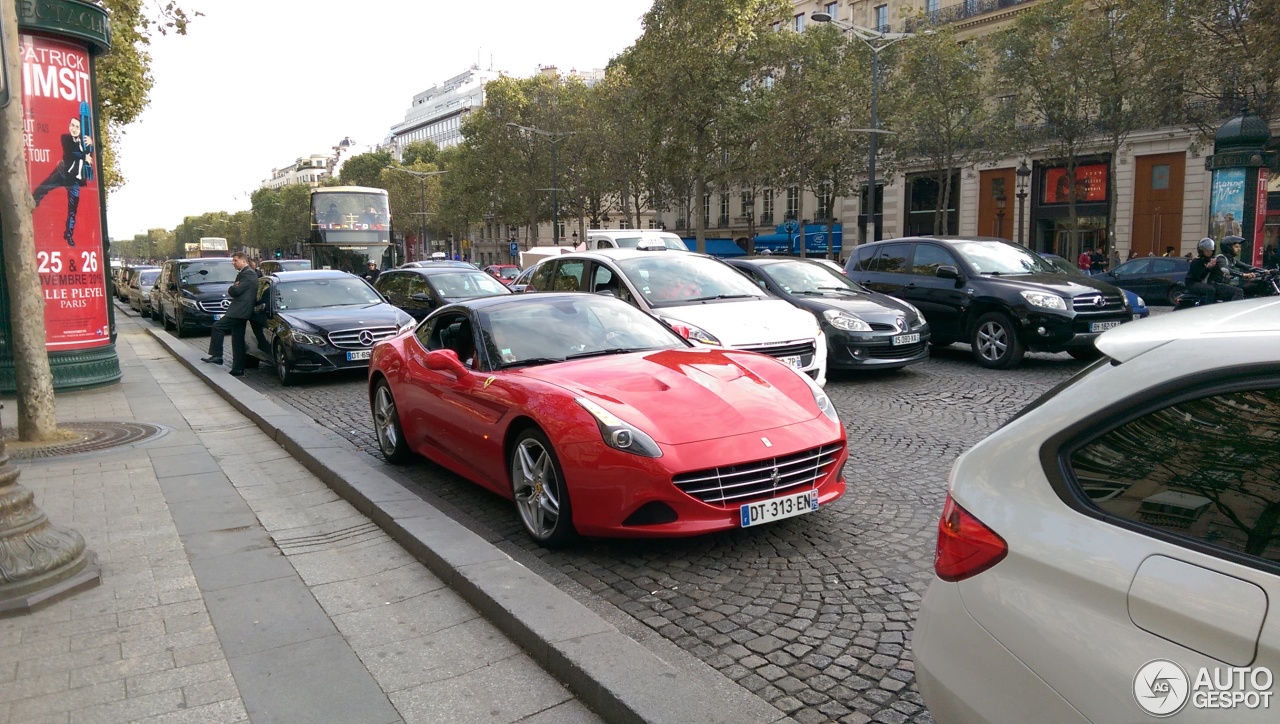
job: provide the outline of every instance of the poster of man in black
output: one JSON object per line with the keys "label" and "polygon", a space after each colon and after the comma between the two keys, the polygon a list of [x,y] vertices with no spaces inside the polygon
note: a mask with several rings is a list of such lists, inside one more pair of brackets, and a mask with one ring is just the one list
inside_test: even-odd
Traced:
{"label": "poster of man in black", "polygon": [[71,248],[75,246],[74,235],[81,188],[93,180],[93,147],[88,115],[88,103],[81,103],[81,115],[70,119],[67,133],[60,137],[62,157],[52,172],[33,192],[34,203],[39,206],[44,197],[56,188],[65,188],[67,195],[67,214],[63,238]]}

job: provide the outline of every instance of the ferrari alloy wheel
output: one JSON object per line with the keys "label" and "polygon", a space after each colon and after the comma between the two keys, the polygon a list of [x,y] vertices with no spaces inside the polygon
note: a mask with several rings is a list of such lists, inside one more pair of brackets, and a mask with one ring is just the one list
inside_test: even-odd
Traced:
{"label": "ferrari alloy wheel", "polygon": [[397,408],[388,383],[384,378],[376,384],[371,400],[372,414],[380,450],[384,458],[391,464],[401,464],[409,459],[409,451],[400,422]]}
{"label": "ferrari alloy wheel", "polygon": [[1008,316],[999,312],[991,312],[980,317],[975,326],[971,342],[976,359],[981,366],[994,369],[1005,369],[1016,365],[1023,357],[1025,350]]}
{"label": "ferrari alloy wheel", "polygon": [[575,537],[569,500],[563,481],[560,467],[550,443],[544,434],[535,427],[521,433],[514,445],[510,468],[514,500],[520,519],[529,535],[537,542],[548,547],[564,545]]}

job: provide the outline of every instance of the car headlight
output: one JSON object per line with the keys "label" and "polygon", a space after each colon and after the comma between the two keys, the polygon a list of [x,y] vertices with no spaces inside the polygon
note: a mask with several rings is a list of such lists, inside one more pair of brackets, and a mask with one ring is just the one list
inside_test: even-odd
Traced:
{"label": "car headlight", "polygon": [[1144,299],[1137,295],[1136,300],[1137,304],[1135,305],[1138,307],[1143,307],[1147,306]]}
{"label": "car headlight", "polygon": [[296,330],[292,332],[291,337],[295,343],[317,346],[325,346],[328,342],[321,336]]}
{"label": "car headlight", "polygon": [[846,312],[837,310],[830,309],[823,312],[823,318],[832,326],[839,330],[853,332],[870,332],[871,328],[869,324],[856,316]]}
{"label": "car headlight", "polygon": [[576,398],[576,402],[586,410],[595,418],[605,444],[615,449],[645,457],[657,458],[662,456],[662,451],[654,440],[644,432],[618,418],[604,408],[590,400],[583,398]]}
{"label": "car headlight", "polygon": [[1067,309],[1065,301],[1062,297],[1049,293],[1030,291],[1022,291],[1021,294],[1024,299],[1033,306],[1064,311]]}
{"label": "car headlight", "polygon": [[716,346],[722,346],[722,343],[714,336],[699,327],[680,320],[669,318],[662,318],[667,324],[674,327],[678,326],[687,329],[689,334],[688,339],[704,344]]}
{"label": "car headlight", "polygon": [[793,369],[797,374],[801,378],[807,383],[814,398],[815,403],[821,412],[829,419],[834,422],[839,423],[838,415],[829,397],[825,392],[809,375],[802,371]]}
{"label": "car headlight", "polygon": [[179,303],[183,306],[192,309],[198,309],[199,307],[198,303],[195,300],[184,297],[179,298]]}

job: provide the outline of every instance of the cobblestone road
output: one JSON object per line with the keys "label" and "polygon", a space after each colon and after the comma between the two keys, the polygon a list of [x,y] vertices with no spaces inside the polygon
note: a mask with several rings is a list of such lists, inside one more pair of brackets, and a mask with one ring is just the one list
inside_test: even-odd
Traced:
{"label": "cobblestone road", "polygon": [[[676,541],[587,541],[569,550],[547,551],[528,542],[509,503],[425,461],[387,472],[417,487],[428,499],[554,583],[579,596],[603,599],[803,722],[932,722],[915,686],[909,642],[918,605],[931,577],[935,528],[945,493],[945,477],[953,459],[1031,401],[1084,366],[1065,355],[1030,354],[1020,368],[1009,371],[984,370],[973,363],[967,346],[935,350],[931,361],[897,373],[834,377],[827,388],[847,428],[850,451],[848,495],[824,511],[764,527]],[[319,378],[293,388],[282,388],[265,366],[243,378],[250,386],[290,405],[341,434],[379,461],[362,374]],[[203,349],[208,340],[194,339],[192,344]]]}

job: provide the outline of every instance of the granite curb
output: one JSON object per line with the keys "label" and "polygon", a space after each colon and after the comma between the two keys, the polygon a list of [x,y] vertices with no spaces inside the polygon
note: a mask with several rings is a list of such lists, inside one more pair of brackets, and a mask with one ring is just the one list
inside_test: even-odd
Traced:
{"label": "granite curb", "polygon": [[167,332],[150,327],[146,330],[174,357],[276,441],[299,462],[370,519],[519,645],[601,717],[614,722],[739,723],[791,721],[785,714],[712,669],[676,668],[580,603],[403,486],[351,454],[343,438],[277,404],[217,367],[200,363],[199,353]]}

